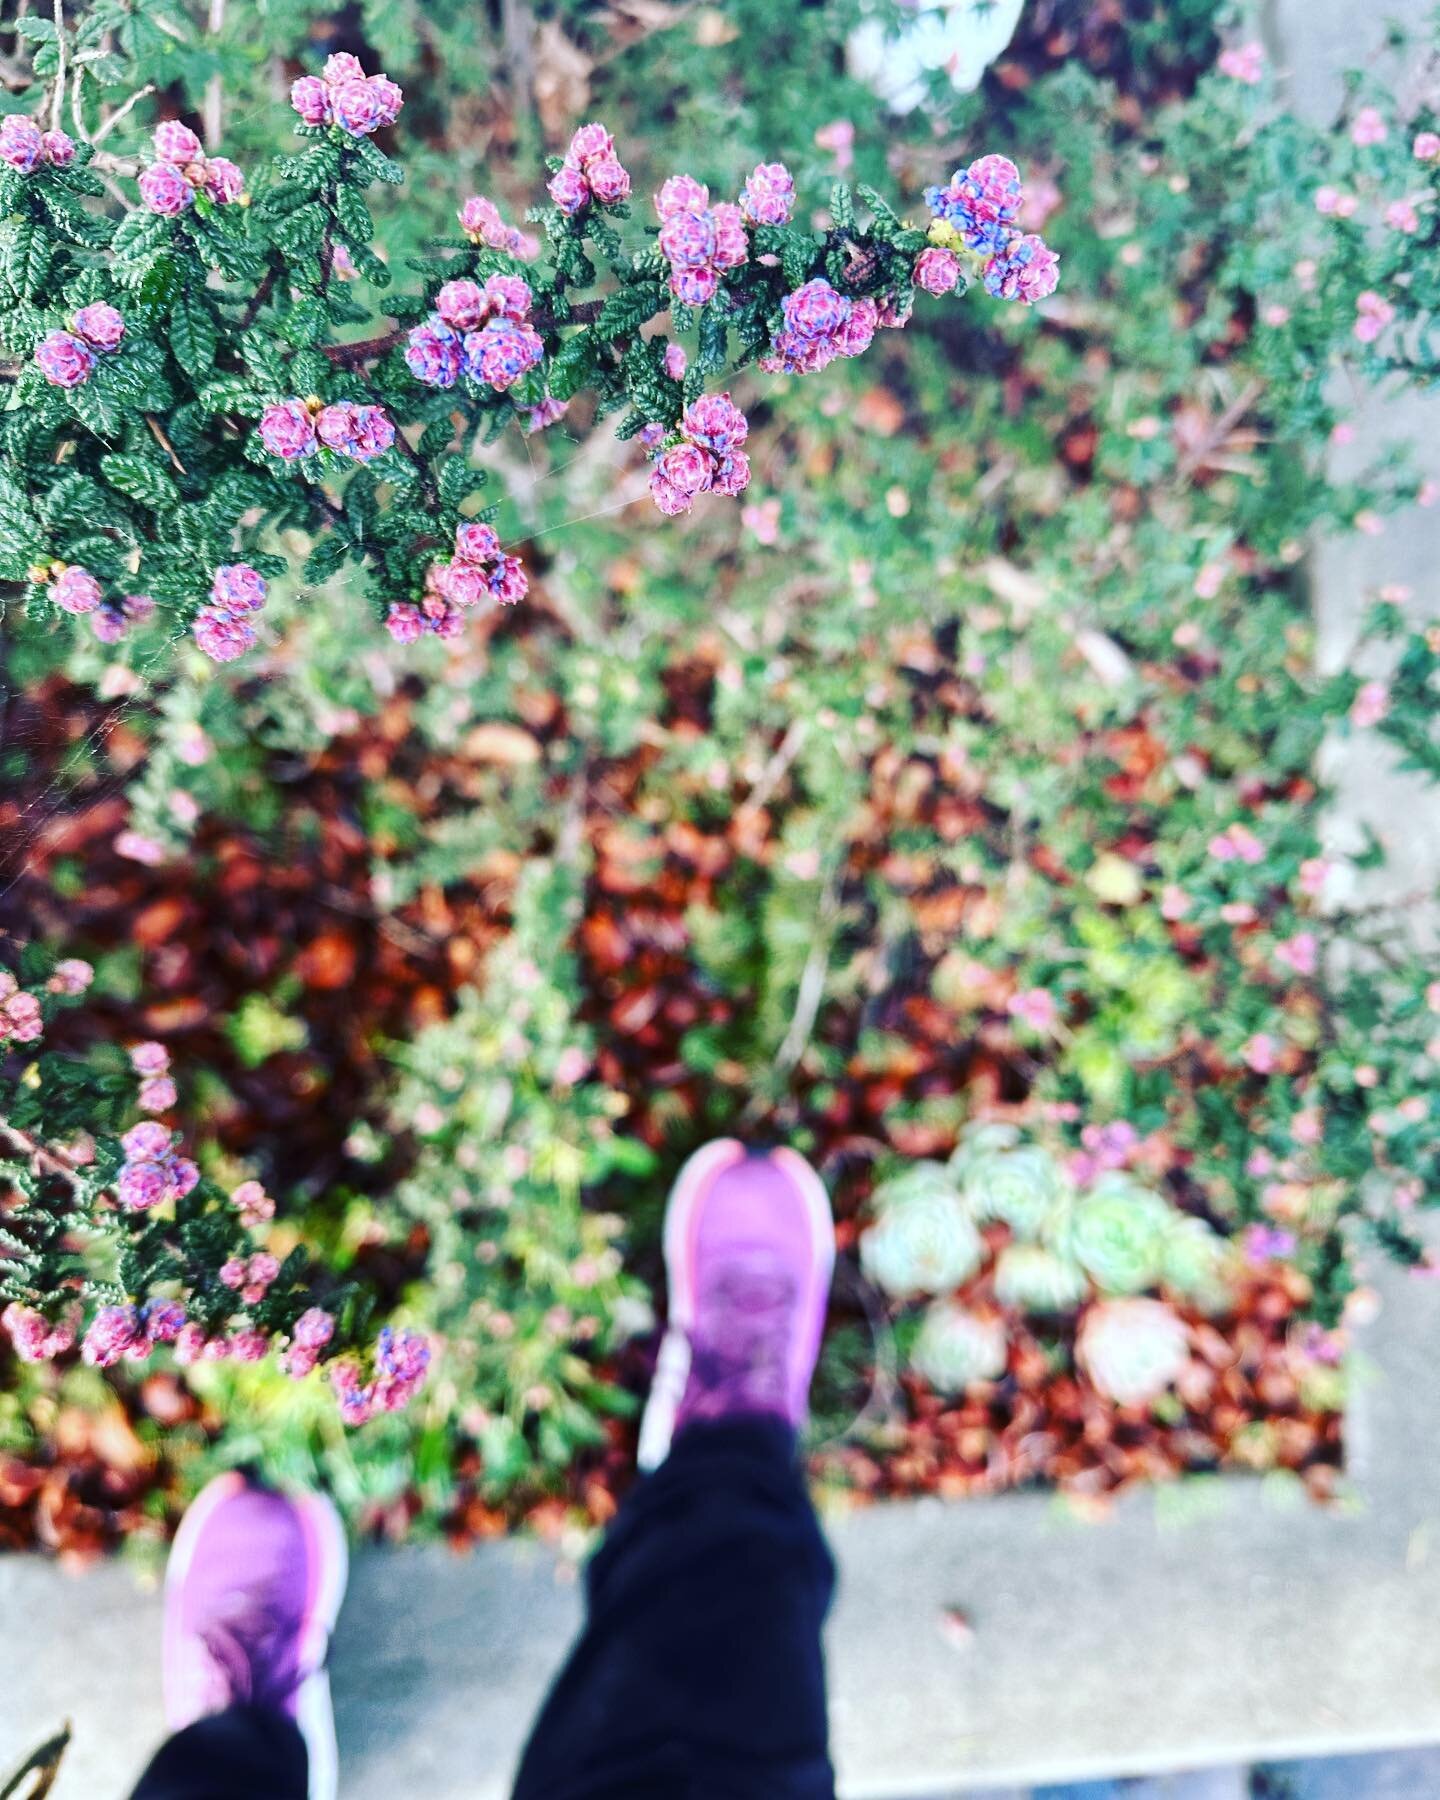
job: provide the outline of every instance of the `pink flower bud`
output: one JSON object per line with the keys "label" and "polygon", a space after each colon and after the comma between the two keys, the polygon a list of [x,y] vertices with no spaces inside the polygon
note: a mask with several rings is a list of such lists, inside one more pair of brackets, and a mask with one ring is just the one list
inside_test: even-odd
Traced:
{"label": "pink flower bud", "polygon": [[0,119],[0,160],[22,173],[30,173],[43,156],[43,134],[33,120],[23,114],[11,113]]}
{"label": "pink flower bud", "polygon": [[107,352],[116,349],[124,336],[125,324],[123,317],[117,309],[105,303],[95,303],[80,310],[74,315],[73,324],[76,334],[93,349]]}
{"label": "pink flower bud", "polygon": [[385,621],[386,628],[394,641],[401,644],[414,643],[423,632],[424,623],[420,610],[410,603],[398,603],[390,608]]}
{"label": "pink flower bud", "polygon": [[137,1097],[140,1108],[144,1111],[154,1113],[164,1113],[177,1104],[177,1089],[174,1081],[168,1074],[148,1079],[141,1084]]}
{"label": "pink flower bud", "polygon": [[740,205],[746,219],[753,225],[780,226],[788,222],[794,205],[795,191],[793,178],[782,163],[758,164],[746,181],[740,197]]}
{"label": "pink flower bud", "polygon": [[232,161],[222,157],[210,158],[204,168],[204,189],[211,200],[218,204],[234,204],[244,196],[245,186],[243,171]]}
{"label": "pink flower bud", "polygon": [[614,151],[614,141],[611,133],[599,122],[592,122],[578,128],[573,134],[567,153],[567,159],[587,169],[592,160],[612,156]]}
{"label": "pink flower bud", "polygon": [[591,192],[582,170],[572,164],[566,164],[553,175],[547,185],[547,191],[563,215],[572,216],[580,212],[590,202]]}
{"label": "pink flower bud", "polygon": [[487,316],[486,296],[479,283],[467,278],[461,278],[444,283],[436,296],[435,307],[441,319],[454,329],[465,331],[477,329]]}
{"label": "pink flower bud", "polygon": [[500,540],[494,527],[488,523],[477,521],[466,521],[457,526],[455,537],[455,555],[457,560],[484,565],[492,561],[500,555]]}
{"label": "pink flower bud", "polygon": [[585,177],[596,199],[603,205],[618,204],[629,197],[631,190],[630,176],[618,159],[611,155],[598,157],[585,166]]}
{"label": "pink flower bud", "polygon": [[654,205],[662,222],[682,212],[701,214],[709,209],[709,189],[690,175],[676,175],[667,179],[655,197]]}
{"label": "pink flower bud", "polygon": [[144,205],[151,211],[163,217],[175,217],[193,204],[194,189],[178,168],[166,163],[156,163],[143,172],[139,180],[140,195]]}
{"label": "pink flower bud", "polygon": [[257,641],[255,631],[245,620],[213,607],[206,607],[197,614],[193,627],[193,634],[201,650],[217,663],[227,663],[237,659],[253,647]]}
{"label": "pink flower bud", "polygon": [[101,591],[98,581],[90,572],[79,566],[72,566],[64,571],[51,585],[50,594],[55,604],[71,614],[86,614],[94,611],[101,602]]}
{"label": "pink flower bud", "polygon": [[317,446],[316,425],[304,404],[299,399],[291,399],[264,407],[257,431],[265,448],[270,454],[286,460],[296,460],[313,454]]}
{"label": "pink flower bud", "polygon": [[953,291],[958,284],[961,272],[958,259],[952,251],[941,247],[931,246],[922,251],[916,261],[913,273],[916,284],[929,294],[939,296]]}
{"label": "pink flower bud", "polygon": [[94,968],[88,961],[73,958],[60,960],[56,965],[47,984],[48,991],[69,996],[75,996],[84,993],[94,979]]}
{"label": "pink flower bud", "polygon": [[334,122],[351,136],[369,136],[386,122],[388,98],[367,79],[348,79],[331,87],[331,104]]}
{"label": "pink flower bud", "polygon": [[680,492],[693,496],[708,489],[711,484],[715,466],[712,458],[703,448],[691,443],[682,443],[663,453],[657,461],[656,468],[661,479]]}
{"label": "pink flower bud", "polygon": [[203,157],[203,146],[200,139],[192,130],[175,120],[164,120],[156,128],[153,139],[156,161],[174,164],[179,167],[198,161]]}
{"label": "pink flower bud", "polygon": [[309,1350],[320,1350],[331,1341],[334,1333],[334,1321],[330,1315],[318,1307],[310,1307],[295,1322],[292,1334],[296,1345]]}
{"label": "pink flower bud", "polygon": [[291,104],[305,125],[322,126],[330,122],[332,115],[330,90],[325,80],[312,76],[304,76],[292,83],[290,94]]}
{"label": "pink flower bud", "polygon": [[521,323],[528,318],[533,304],[533,294],[529,284],[519,277],[495,273],[485,281],[483,293],[483,305],[490,314]]}
{"label": "pink flower bud", "polygon": [[88,379],[94,367],[94,353],[80,338],[61,330],[52,330],[41,339],[35,350],[35,361],[45,379],[53,385],[68,389],[74,388]]}
{"label": "pink flower bud", "polygon": [[211,597],[215,604],[232,613],[250,613],[262,609],[267,593],[267,583],[254,568],[244,563],[220,565],[216,570],[212,582]]}
{"label": "pink flower bud", "polygon": [[42,156],[45,161],[55,167],[65,167],[73,163],[76,155],[76,144],[63,130],[54,129],[43,133],[41,142]]}

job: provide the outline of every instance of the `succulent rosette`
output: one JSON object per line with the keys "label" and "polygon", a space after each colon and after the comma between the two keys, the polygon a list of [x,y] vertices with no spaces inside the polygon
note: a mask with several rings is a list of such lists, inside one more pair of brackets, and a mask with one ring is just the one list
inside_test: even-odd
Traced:
{"label": "succulent rosette", "polygon": [[912,1368],[940,1393],[957,1396],[974,1383],[995,1380],[1005,1373],[1008,1355],[1008,1341],[1003,1321],[948,1302],[938,1302],[927,1308],[908,1357]]}
{"label": "succulent rosette", "polygon": [[1070,1221],[1069,1246],[1078,1262],[1104,1294],[1135,1294],[1159,1282],[1165,1241],[1177,1218],[1171,1206],[1159,1195],[1121,1172],[1103,1174],[1090,1190],[1076,1201]]}
{"label": "succulent rosette", "polygon": [[1164,1235],[1160,1259],[1160,1281],[1163,1286],[1207,1309],[1219,1309],[1225,1305],[1230,1290],[1229,1269],[1231,1254],[1230,1245],[1202,1220],[1189,1215],[1175,1214]]}
{"label": "succulent rosette", "polygon": [[865,1275],[892,1298],[900,1299],[951,1291],[976,1271],[983,1257],[983,1243],[955,1187],[940,1164],[919,1163],[876,1191],[877,1219],[860,1239],[860,1264]]}
{"label": "succulent rosette", "polygon": [[1020,1127],[1008,1122],[996,1121],[977,1121],[963,1128],[958,1146],[950,1158],[948,1166],[951,1174],[962,1180],[973,1161],[996,1151],[1014,1148],[1022,1142]]}
{"label": "succulent rosette", "polygon": [[1080,1367],[1097,1390],[1120,1405],[1143,1405],[1153,1400],[1174,1382],[1190,1358],[1187,1326],[1163,1301],[1145,1298],[1101,1300],[1087,1310],[1078,1333],[1076,1355]]}
{"label": "succulent rosette", "polygon": [[1034,1239],[1069,1198],[1069,1182],[1057,1159],[1039,1145],[1021,1145],[970,1155],[961,1179],[962,1193],[975,1218],[994,1221],[1005,1223],[1019,1239]]}
{"label": "succulent rosette", "polygon": [[1041,1245],[1014,1242],[1005,1247],[996,1260],[994,1276],[995,1295],[1002,1303],[1028,1313],[1059,1314],[1072,1312],[1082,1304],[1089,1292],[1085,1273],[1072,1261]]}

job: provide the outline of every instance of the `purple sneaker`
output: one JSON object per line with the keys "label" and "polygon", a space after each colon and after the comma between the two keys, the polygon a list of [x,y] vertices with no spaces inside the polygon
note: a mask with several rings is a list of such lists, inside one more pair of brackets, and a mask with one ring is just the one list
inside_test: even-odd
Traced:
{"label": "purple sneaker", "polygon": [[638,1466],[649,1471],[664,1461],[675,1433],[690,1421],[760,1414],[776,1415],[798,1430],[806,1420],[808,1392],[820,1344],[834,1260],[834,1227],[828,1197],[816,1171],[791,1148],[751,1154],[735,1139],[721,1139],[696,1151],[680,1171],[667,1206],[664,1239],[669,1295],[669,1319],[640,1433]]}
{"label": "purple sneaker", "polygon": [[186,1512],[170,1555],[165,1584],[164,1693],[167,1721],[172,1732],[235,1703],[255,1703],[282,1711],[297,1722],[308,1747],[310,1800],[332,1800],[338,1791],[338,1762],[326,1664],[329,1642],[345,1589],[348,1557],[343,1529],[331,1502],[319,1494],[282,1495],[231,1471],[210,1482]]}

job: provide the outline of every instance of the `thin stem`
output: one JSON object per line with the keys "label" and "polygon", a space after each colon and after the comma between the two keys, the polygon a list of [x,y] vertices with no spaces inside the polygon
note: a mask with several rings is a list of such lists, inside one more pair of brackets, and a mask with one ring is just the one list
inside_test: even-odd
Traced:
{"label": "thin stem", "polygon": [[371,338],[348,343],[325,345],[320,347],[323,354],[339,368],[356,368],[367,362],[379,359],[400,341],[402,333],[400,326],[396,326],[386,333]]}
{"label": "thin stem", "polygon": [[157,441],[166,452],[174,468],[183,476],[188,473],[169,439],[156,418],[147,412],[145,419],[148,427]]}
{"label": "thin stem", "polygon": [[[321,346],[321,352],[338,367],[353,368],[381,357],[400,342],[407,328],[397,325],[377,336],[352,342]],[[604,303],[599,299],[574,305],[565,320],[558,320],[545,308],[538,309],[531,320],[537,330],[553,330],[561,324],[583,325],[592,323],[600,316]]]}
{"label": "thin stem", "polygon": [[278,277],[278,266],[272,263],[245,309],[240,322],[240,330],[246,330],[251,326],[273,291]]}
{"label": "thin stem", "polygon": [[106,116],[89,140],[92,144],[99,145],[123,121],[136,105],[156,91],[153,83],[149,83],[136,91],[113,112]]}
{"label": "thin stem", "polygon": [[51,104],[51,128],[58,131],[61,127],[62,112],[67,70],[67,55],[63,6],[63,0],[53,0],[53,12],[57,41],[57,70]]}
{"label": "thin stem", "polygon": [[[223,90],[219,74],[215,73],[207,83],[203,104],[203,123],[206,146],[213,151],[220,144],[223,122]],[[210,36],[217,37],[222,33],[225,22],[226,0],[210,0],[207,27]]]}

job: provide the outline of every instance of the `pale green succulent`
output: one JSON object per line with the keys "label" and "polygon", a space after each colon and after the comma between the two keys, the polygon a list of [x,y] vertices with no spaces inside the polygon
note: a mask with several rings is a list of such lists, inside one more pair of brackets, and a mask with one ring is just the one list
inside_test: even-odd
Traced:
{"label": "pale green succulent", "polygon": [[1132,1294],[1153,1285],[1159,1280],[1166,1237],[1176,1218],[1168,1201],[1123,1173],[1104,1174],[1074,1205],[1068,1232],[1069,1249],[1103,1294]]}
{"label": "pale green succulent", "polygon": [[1162,1242],[1160,1272],[1162,1284],[1174,1292],[1207,1308],[1223,1305],[1228,1293],[1227,1265],[1229,1258],[1229,1245],[1202,1220],[1192,1216],[1177,1214],[1172,1219]]}
{"label": "pale green succulent", "polygon": [[997,1151],[1013,1149],[1021,1142],[1021,1131],[1016,1125],[1003,1122],[974,1122],[963,1129],[958,1146],[950,1158],[949,1168],[951,1175],[962,1181],[972,1163]]}
{"label": "pale green succulent", "polygon": [[1039,1146],[999,1148],[970,1157],[962,1176],[962,1193],[974,1216],[981,1220],[997,1220],[1007,1224],[1019,1239],[1032,1239],[1039,1235],[1051,1215],[1065,1202],[1069,1186],[1068,1179],[1054,1156]]}
{"label": "pale green succulent", "polygon": [[1123,1406],[1150,1402],[1172,1384],[1189,1359],[1188,1333],[1184,1322],[1163,1302],[1145,1297],[1100,1301],[1086,1311],[1076,1342],[1077,1362],[1097,1390]]}
{"label": "pale green succulent", "polygon": [[859,1240],[860,1265],[867,1277],[896,1299],[948,1293],[975,1272],[982,1260],[984,1245],[959,1196],[941,1169],[942,1181],[916,1178],[920,1169],[938,1169],[938,1165],[921,1165],[876,1192],[879,1216]]}
{"label": "pale green succulent", "polygon": [[937,1302],[927,1310],[911,1351],[910,1364],[936,1391],[956,1395],[975,1382],[995,1379],[1004,1373],[1007,1361],[1007,1337],[1002,1321],[984,1318],[953,1303]]}
{"label": "pale green succulent", "polygon": [[1075,1263],[1042,1246],[1016,1243],[1009,1245],[1000,1254],[995,1265],[995,1294],[1002,1303],[1033,1313],[1064,1313],[1072,1311],[1082,1303],[1087,1293],[1087,1278]]}
{"label": "pale green succulent", "polygon": [[905,1205],[916,1199],[927,1199],[937,1195],[957,1200],[959,1194],[958,1183],[945,1165],[933,1160],[916,1160],[877,1186],[872,1197],[872,1205],[877,1215]]}

